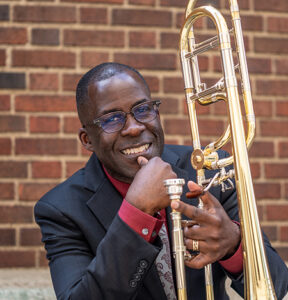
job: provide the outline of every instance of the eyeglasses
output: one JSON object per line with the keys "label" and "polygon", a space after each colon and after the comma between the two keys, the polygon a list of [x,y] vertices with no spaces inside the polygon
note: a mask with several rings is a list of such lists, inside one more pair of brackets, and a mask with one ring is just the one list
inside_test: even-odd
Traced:
{"label": "eyeglasses", "polygon": [[138,122],[143,123],[149,122],[155,119],[158,113],[158,108],[161,103],[160,99],[155,101],[149,101],[141,103],[133,107],[128,113],[121,111],[117,111],[105,114],[100,117],[95,119],[90,123],[85,125],[88,126],[96,125],[100,127],[107,133],[111,133],[116,132],[122,130],[126,122],[127,116],[130,113]]}

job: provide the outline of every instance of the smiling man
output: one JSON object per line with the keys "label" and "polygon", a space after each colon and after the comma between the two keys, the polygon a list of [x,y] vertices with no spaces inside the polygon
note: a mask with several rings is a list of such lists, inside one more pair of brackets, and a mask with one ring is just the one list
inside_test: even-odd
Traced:
{"label": "smiling man", "polygon": [[[174,263],[171,251],[171,221],[168,215],[171,211],[170,202],[163,184],[163,180],[178,177],[185,178],[187,183],[179,207],[173,207],[184,213],[190,221],[184,231],[186,248],[190,250],[198,250],[197,255],[186,263],[187,291],[188,299],[206,299],[203,266],[213,262],[214,289],[215,299],[228,299],[225,289],[225,279],[229,276],[232,281],[232,287],[243,296],[243,277],[240,229],[237,224],[238,216],[236,194],[234,190],[222,192],[220,188],[212,188],[210,193],[206,193],[201,197],[205,206],[204,210],[198,209],[196,199],[202,192],[201,188],[194,183],[196,175],[190,164],[191,147],[164,145],[164,138],[158,110],[161,101],[151,99],[150,90],[140,73],[131,67],[115,63],[105,63],[94,68],[83,76],[77,87],[77,109],[82,126],[79,130],[79,137],[84,147],[93,153],[85,167],[45,195],[35,206],[35,219],[41,228],[54,287],[58,299],[90,300],[94,299],[121,300],[177,299]],[[286,292],[288,283],[288,274],[286,266],[265,237],[265,246],[276,293],[280,300]],[[213,177],[213,171],[207,171],[207,177]],[[226,155],[220,151],[219,156]]]}

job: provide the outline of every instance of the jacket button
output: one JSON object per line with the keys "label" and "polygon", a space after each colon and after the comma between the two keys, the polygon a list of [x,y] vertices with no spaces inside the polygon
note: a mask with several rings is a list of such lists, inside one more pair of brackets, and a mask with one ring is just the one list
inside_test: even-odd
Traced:
{"label": "jacket button", "polygon": [[141,275],[139,274],[134,274],[134,277],[136,281],[139,281],[141,279]]}
{"label": "jacket button", "polygon": [[139,264],[141,268],[147,268],[148,266],[148,264],[146,260],[141,260]]}
{"label": "jacket button", "polygon": [[136,267],[138,268],[136,269],[138,274],[144,274],[144,269],[140,267]]}
{"label": "jacket button", "polygon": [[131,286],[129,287],[135,288],[137,285],[137,281],[135,280],[131,280],[129,284]]}

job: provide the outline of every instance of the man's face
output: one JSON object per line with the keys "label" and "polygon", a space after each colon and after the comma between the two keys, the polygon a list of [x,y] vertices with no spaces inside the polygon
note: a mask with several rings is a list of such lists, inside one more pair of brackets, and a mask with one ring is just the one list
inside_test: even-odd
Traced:
{"label": "man's face", "polygon": [[[155,156],[160,156],[162,152],[164,143],[163,131],[160,122],[159,114],[154,120],[144,123],[137,122],[132,115],[128,114],[124,128],[117,132],[107,133],[97,126],[92,126],[87,128],[87,133],[93,150],[108,172],[113,177],[119,180],[130,183],[139,169],[137,161],[137,157],[141,155],[147,158],[148,160]],[[87,115],[87,121],[91,121],[109,112],[120,110],[127,113],[136,105],[142,102],[151,100],[149,92],[139,77],[134,73],[127,71],[128,72],[118,74],[108,79],[90,84],[88,91],[90,100],[89,107],[89,111]]]}

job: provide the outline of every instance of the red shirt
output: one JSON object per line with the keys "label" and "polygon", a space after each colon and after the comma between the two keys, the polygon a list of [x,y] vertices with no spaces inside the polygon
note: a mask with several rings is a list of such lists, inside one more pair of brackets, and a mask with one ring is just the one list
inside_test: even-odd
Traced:
{"label": "red shirt", "polygon": [[[118,212],[119,217],[130,227],[147,241],[147,242],[152,243],[158,234],[164,222],[167,227],[166,219],[166,214],[165,209],[162,209],[157,217],[154,217],[148,214],[147,214],[135,207],[125,200],[125,197],[130,185],[126,183],[119,181],[109,175],[103,166],[103,168],[108,178],[123,198],[122,204]],[[233,274],[238,274],[242,272],[243,268],[243,261],[242,246],[240,242],[238,249],[233,256],[228,259],[219,261],[219,262],[225,270]]]}

